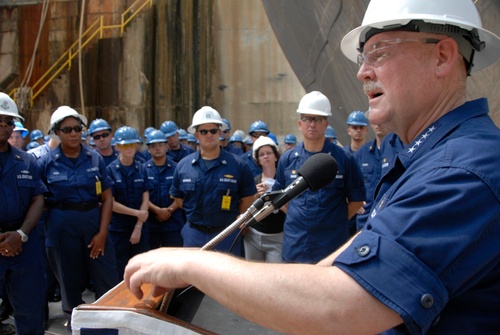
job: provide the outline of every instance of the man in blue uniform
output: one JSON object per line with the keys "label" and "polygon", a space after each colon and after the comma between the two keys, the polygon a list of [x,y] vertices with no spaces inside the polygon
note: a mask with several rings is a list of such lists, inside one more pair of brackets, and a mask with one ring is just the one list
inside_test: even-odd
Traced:
{"label": "man in blue uniform", "polygon": [[[237,216],[245,211],[253,202],[256,189],[253,177],[249,168],[240,158],[222,149],[219,143],[220,133],[227,127],[216,110],[205,105],[193,115],[192,125],[187,130],[194,134],[200,142],[200,150],[186,157],[177,164],[170,192],[179,206],[184,208],[188,222],[184,226],[182,233],[185,247],[201,247],[236,220]],[[237,233],[236,231],[217,246],[217,250],[228,251]],[[238,240],[232,251],[236,255],[241,255],[242,241]]]}
{"label": "man in blue uniform", "polygon": [[244,153],[242,149],[235,146],[231,145],[230,140],[229,142],[231,135],[231,125],[228,119],[222,118],[222,121],[226,124],[227,128],[222,133],[220,139],[220,143],[222,148],[227,151],[239,156],[243,155]]}
{"label": "man in blue uniform", "polygon": [[113,161],[118,158],[119,153],[111,144],[113,136],[112,128],[106,120],[98,118],[98,119],[93,120],[89,126],[87,133],[92,139],[96,150],[103,158],[105,165],[107,166]]}
{"label": "man in blue uniform", "polygon": [[262,169],[258,166],[253,158],[252,153],[251,146],[259,137],[263,135],[267,136],[270,132],[267,125],[264,121],[258,120],[252,123],[249,129],[249,137],[248,141],[251,142],[251,145],[247,146],[247,151],[243,155],[239,156],[247,163],[251,170],[254,177],[256,177],[262,174]]}
{"label": "man in blue uniform", "polygon": [[405,334],[500,334],[500,294],[500,172],[498,168],[500,131],[490,118],[486,99],[467,101],[466,82],[469,71],[480,70],[496,62],[500,56],[500,37],[483,28],[476,8],[472,0],[371,0],[361,27],[355,29],[342,40],[341,49],[350,60],[359,64],[358,76],[369,100],[371,122],[385,126],[399,136],[406,146],[397,156],[394,166],[383,178],[374,205],[364,229],[339,250],[316,265],[276,265],[251,263],[208,251],[167,249],[142,255],[130,262],[125,279],[132,291],[141,298],[140,284],[151,281],[159,292],[161,287],[170,289],[191,284],[248,319],[284,333]]}
{"label": "man in blue uniform", "polygon": [[359,111],[354,111],[350,113],[347,119],[347,126],[348,124],[347,132],[350,138],[350,142],[343,147],[346,152],[352,155],[358,150],[366,143],[366,139],[368,132],[368,126],[369,122],[363,112]]}
{"label": "man in blue uniform", "polygon": [[185,222],[182,211],[169,193],[177,163],[173,162],[166,154],[168,149],[167,141],[163,132],[159,130],[154,130],[147,135],[146,142],[149,152],[152,158],[144,164],[145,171],[152,188],[149,193],[149,215],[148,219],[150,226],[150,245],[151,249],[168,246],[182,246],[183,242],[181,234],[181,230]]}
{"label": "man in blue uniform", "polygon": [[176,163],[180,161],[181,159],[194,152],[194,149],[187,145],[181,143],[179,139],[179,129],[174,121],[166,121],[161,124],[160,130],[165,134],[168,144],[169,149],[167,155]]}
{"label": "man in blue uniform", "polygon": [[358,211],[356,217],[356,230],[359,231],[365,224],[373,202],[374,200],[375,188],[380,180],[381,176],[382,162],[382,143],[388,132],[385,127],[379,125],[372,124],[370,125],[375,134],[375,139],[364,144],[354,155],[363,175],[366,192],[366,199],[364,205]]}
{"label": "man in blue uniform", "polygon": [[308,158],[317,153],[328,153],[334,157],[338,165],[338,172],[335,179],[317,192],[307,191],[289,202],[284,228],[284,235],[282,257],[284,262],[309,263],[315,263],[322,259],[346,242],[349,236],[349,229],[348,220],[353,217],[365,199],[365,192],[362,175],[353,157],[343,152],[342,148],[325,139],[325,131],[328,124],[327,117],[331,115],[331,107],[328,98],[317,90],[307,94],[301,99],[297,112],[300,116],[298,123],[304,137],[304,141],[282,155],[279,161],[275,184],[273,190],[283,189],[294,181],[298,176],[297,171]]}
{"label": "man in blue uniform", "polygon": [[[0,287],[5,288],[15,313],[15,322],[17,334],[44,334],[45,279],[42,263],[42,251],[38,242],[38,237],[34,229],[41,216],[44,202],[43,195],[46,189],[40,178],[39,171],[32,156],[11,146],[8,141],[14,128],[14,121],[23,118],[19,115],[16,104],[6,93],[0,93],[0,212],[2,216],[0,220]],[[7,334],[11,333],[8,325],[0,324],[0,331]]]}

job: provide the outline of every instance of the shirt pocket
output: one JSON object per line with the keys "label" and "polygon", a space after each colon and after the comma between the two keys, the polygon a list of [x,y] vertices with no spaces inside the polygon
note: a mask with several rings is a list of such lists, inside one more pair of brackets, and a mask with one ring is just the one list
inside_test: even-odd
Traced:
{"label": "shirt pocket", "polygon": [[49,174],[47,177],[47,183],[50,184],[55,184],[53,185],[64,183],[68,181],[68,175],[65,173],[59,173],[57,174]]}

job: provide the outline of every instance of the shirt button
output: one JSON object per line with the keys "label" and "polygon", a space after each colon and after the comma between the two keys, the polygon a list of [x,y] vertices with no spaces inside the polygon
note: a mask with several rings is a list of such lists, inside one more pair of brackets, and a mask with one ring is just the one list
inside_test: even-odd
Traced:
{"label": "shirt button", "polygon": [[423,294],[421,298],[421,302],[420,300],[422,307],[423,307],[427,309],[432,307],[434,303],[434,299],[432,295],[430,294]]}
{"label": "shirt button", "polygon": [[368,255],[370,251],[370,247],[365,245],[366,246],[363,246],[357,249],[357,252],[358,256],[363,257],[367,256]]}

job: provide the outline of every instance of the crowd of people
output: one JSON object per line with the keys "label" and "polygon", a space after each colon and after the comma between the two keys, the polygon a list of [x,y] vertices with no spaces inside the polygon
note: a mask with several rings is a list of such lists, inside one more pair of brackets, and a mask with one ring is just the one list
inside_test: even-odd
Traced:
{"label": "crowd of people", "polygon": [[[485,333],[498,328],[498,303],[491,300],[498,291],[498,246],[499,193],[495,153],[480,148],[498,143],[499,131],[488,117],[485,100],[465,102],[465,81],[474,64],[494,63],[490,45],[475,48],[486,40],[498,48],[499,39],[475,23],[475,35],[464,27],[461,36],[433,32],[433,23],[417,20],[424,13],[417,10],[409,24],[396,10],[393,19],[402,25],[385,27],[379,17],[379,0],[371,1],[363,26],[350,32],[342,43],[342,51],[361,66],[358,73],[370,102],[369,111],[352,111],[346,122],[350,142],[341,146],[327,118],[333,114],[329,99],[317,90],[302,96],[296,111],[298,128],[304,141],[298,142],[296,134],[285,134],[283,150],[265,122],[258,119],[249,126],[248,135],[239,129],[232,132],[231,123],[212,107],[204,106],[195,112],[187,131],[178,127],[174,120],[164,121],[158,129],[146,127],[142,137],[137,129],[123,125],[114,131],[105,119],[89,120],[71,107],[61,106],[52,113],[46,137],[38,128],[30,132],[23,125],[14,100],[0,92],[0,206],[5,215],[0,221],[0,299],[12,306],[17,334],[42,334],[55,287],[61,288],[62,308],[71,328],[71,310],[83,303],[82,292],[90,287],[98,298],[124,279],[134,294],[141,298],[141,283],[152,282],[159,292],[192,284],[250,320],[285,333],[325,333],[325,329],[337,329],[345,333],[376,333],[392,328],[397,333],[449,333],[451,329]],[[184,247],[202,247],[239,218],[263,194],[284,189],[299,178],[298,171],[308,158],[320,152],[334,157],[338,168],[332,181],[318,191],[307,190],[251,227],[234,231],[214,248],[221,253],[197,252]],[[420,75],[426,80],[414,80],[427,95],[400,88],[405,85],[407,62],[427,66]],[[489,299],[491,308],[465,326],[459,320],[482,302]],[[466,47],[460,37],[467,33],[478,42]],[[0,323],[0,334],[13,334],[16,330]],[[366,141],[370,126],[376,139]],[[441,206],[454,208],[446,217]],[[454,228],[463,233],[452,238]]]}

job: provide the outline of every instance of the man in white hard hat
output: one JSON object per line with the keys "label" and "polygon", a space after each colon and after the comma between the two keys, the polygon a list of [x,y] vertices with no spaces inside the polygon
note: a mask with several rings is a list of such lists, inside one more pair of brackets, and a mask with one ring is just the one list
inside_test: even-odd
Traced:
{"label": "man in white hard hat", "polygon": [[500,150],[495,150],[500,142],[500,132],[488,115],[486,99],[466,101],[466,81],[468,73],[495,63],[500,55],[500,37],[482,28],[477,10],[472,0],[371,0],[361,26],[347,34],[341,45],[344,54],[360,65],[357,77],[363,83],[370,107],[370,122],[383,125],[398,135],[407,146],[397,156],[394,166],[381,181],[373,208],[364,229],[344,246],[316,265],[279,265],[250,263],[212,252],[164,249],[139,256],[130,262],[124,280],[136,296],[142,297],[140,284],[152,281],[158,294],[164,288],[182,287],[191,284],[248,319],[281,332],[293,334],[372,334],[384,332],[394,334],[498,334],[500,309],[500,249],[497,244],[500,239]]}
{"label": "man in white hard hat", "polygon": [[[183,243],[184,247],[201,247],[236,220],[237,216],[246,211],[253,201],[256,189],[251,171],[247,164],[240,158],[223,149],[220,145],[219,138],[221,134],[227,127],[216,110],[208,106],[204,106],[195,113],[192,120],[192,125],[186,130],[196,136],[199,141],[199,150],[183,158],[178,164],[174,173],[170,195],[174,197],[177,204],[185,210],[187,221],[182,230]],[[217,246],[216,250],[229,251],[232,243],[238,233],[234,232]],[[236,255],[241,256],[242,246],[241,240],[237,240],[232,251]]]}
{"label": "man in white hard hat", "polygon": [[308,190],[288,203],[288,208],[284,226],[284,233],[282,253],[283,262],[302,263],[316,263],[333,252],[347,241],[350,235],[349,230],[349,220],[353,218],[365,199],[365,190],[362,174],[353,156],[344,152],[342,148],[325,139],[325,131],[328,125],[327,117],[331,115],[331,105],[329,99],[319,91],[312,91],[301,98],[297,111],[299,115],[298,126],[305,140],[292,149],[285,152],[280,158],[273,190],[283,189],[296,181],[299,176],[297,172],[307,159],[318,153],[328,153],[336,160],[338,167],[337,177],[319,192]]}
{"label": "man in white hard hat", "polygon": [[4,288],[14,309],[16,330],[11,329],[11,326],[0,323],[0,333],[5,334],[39,334],[44,334],[45,275],[42,266],[42,253],[35,228],[42,213],[44,202],[43,193],[47,190],[40,178],[39,171],[32,156],[10,145],[8,141],[15,126],[15,122],[22,118],[19,114],[15,103],[6,93],[0,93],[0,250],[0,288]]}

